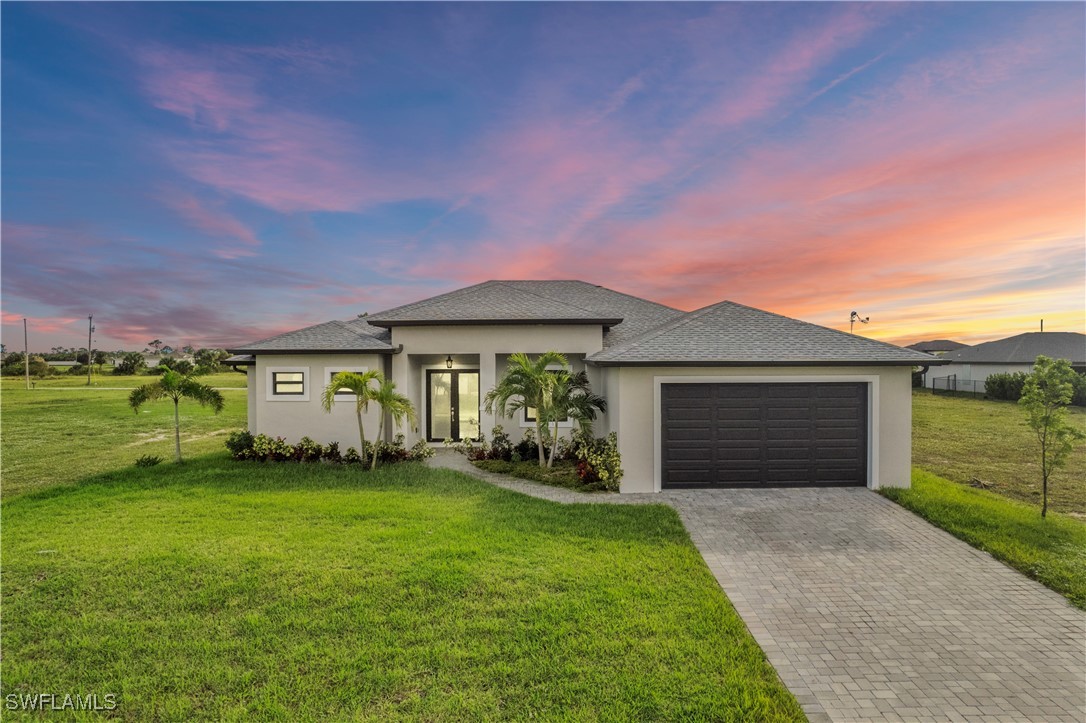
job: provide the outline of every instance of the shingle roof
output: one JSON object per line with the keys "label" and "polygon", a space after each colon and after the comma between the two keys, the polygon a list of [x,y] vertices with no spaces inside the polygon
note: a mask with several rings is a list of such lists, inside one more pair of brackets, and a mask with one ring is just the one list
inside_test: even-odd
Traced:
{"label": "shingle roof", "polygon": [[617,323],[622,319],[582,304],[581,294],[573,293],[566,297],[546,292],[546,285],[566,283],[575,292],[575,285],[592,286],[581,282],[544,282],[488,281],[482,283],[374,314],[368,320],[373,324],[384,326],[433,324],[516,323],[520,322],[535,323],[554,322],[567,323]]}
{"label": "shingle roof", "polygon": [[919,342],[906,346],[905,348],[927,353],[940,352],[947,352],[969,347],[969,345],[951,340],[931,340]]}
{"label": "shingle roof", "polygon": [[1067,359],[1078,365],[1086,364],[1086,335],[1075,332],[1029,332],[985,343],[949,353],[942,358],[957,363],[1032,363],[1039,354],[1056,359]]}
{"label": "shingle roof", "polygon": [[815,325],[731,302],[725,301],[684,315],[661,325],[621,344],[589,356],[588,361],[603,365],[693,364],[722,365],[884,364],[927,365],[944,363],[934,357],[881,342]]}
{"label": "shingle roof", "polygon": [[267,353],[278,352],[287,353],[310,352],[392,352],[389,330],[370,325],[364,319],[354,319],[347,321],[332,321],[292,331],[269,338],[229,349],[232,354],[244,354],[258,352]]}

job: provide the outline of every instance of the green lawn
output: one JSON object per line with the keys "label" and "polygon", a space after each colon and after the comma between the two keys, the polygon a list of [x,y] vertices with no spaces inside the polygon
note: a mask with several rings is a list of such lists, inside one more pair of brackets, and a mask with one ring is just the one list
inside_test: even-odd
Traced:
{"label": "green lawn", "polygon": [[[173,460],[173,404],[167,400],[145,405],[137,415],[127,406],[127,392],[98,389],[37,388],[31,391],[10,384],[11,379],[5,379],[2,396],[3,433],[0,437],[0,474],[3,498],[33,489],[42,489],[77,481],[93,474],[131,466],[138,457],[149,454]],[[219,416],[193,402],[183,401],[180,408],[183,454],[199,454],[222,449],[227,433],[244,427],[246,418],[246,391],[229,389],[223,392],[227,405]],[[146,383],[153,377],[119,377]]]}
{"label": "green lawn", "polygon": [[883,488],[880,492],[941,528],[1066,596],[1076,606],[1086,609],[1086,524],[1072,517],[1050,512],[1046,519],[1042,519],[1036,506],[1013,501],[993,493],[960,485],[915,468],[910,490]]}
{"label": "green lawn", "polygon": [[[1016,403],[936,395],[918,391],[913,394],[913,464],[954,482],[967,484],[976,479],[989,484],[992,491],[1010,498],[1039,505],[1041,489],[1037,444],[1032,432],[1026,425],[1024,413]],[[1057,471],[1049,486],[1049,509],[1086,516],[1086,445],[1080,444],[1065,467]],[[1071,419],[1086,429],[1086,409],[1070,408]]]}
{"label": "green lawn", "polygon": [[[153,375],[124,375],[100,374],[95,373],[92,378],[91,388],[133,388],[154,381],[158,377]],[[40,379],[31,378],[34,390],[87,388],[86,375],[75,376],[61,374],[56,376]],[[201,382],[217,388],[246,388],[247,375],[229,371],[201,376]],[[11,390],[25,390],[25,377],[3,377],[0,387],[5,393]]]}
{"label": "green lawn", "polygon": [[803,716],[698,555],[675,512],[664,506],[560,505],[501,490],[458,473],[409,464],[369,472],[323,465],[237,463],[215,453],[185,464],[126,469],[85,480],[79,485],[19,495],[3,503],[4,692],[52,691],[117,693],[120,716],[130,720],[256,719],[459,720],[797,720]]}

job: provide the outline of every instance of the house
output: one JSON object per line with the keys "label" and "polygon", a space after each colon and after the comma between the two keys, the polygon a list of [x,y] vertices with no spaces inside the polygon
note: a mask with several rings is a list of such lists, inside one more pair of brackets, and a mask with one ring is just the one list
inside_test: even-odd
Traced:
{"label": "house", "polygon": [[958,342],[950,340],[933,340],[919,342],[909,345],[905,348],[933,355],[939,357],[943,356],[949,352],[961,349],[968,348],[968,345]]}
{"label": "house", "polygon": [[[249,430],[295,441],[305,435],[322,442],[338,441],[344,447],[358,442],[351,397],[326,414],[319,401],[323,389],[338,371],[382,370],[413,403],[419,415],[418,425],[404,431],[408,442],[473,438],[500,423],[515,438],[534,425],[527,412],[514,419],[497,418],[484,410],[480,400],[503,375],[509,353],[562,352],[574,371],[586,370],[594,390],[607,398],[608,410],[595,424],[596,434],[616,432],[624,471],[621,492],[651,492],[670,488],[766,485],[830,485],[909,486],[911,449],[911,371],[914,365],[941,364],[932,356],[726,301],[690,313],[584,282],[568,281],[490,281],[357,319],[328,322],[232,348],[228,363],[247,369]],[[369,410],[367,425],[376,430],[376,410]]]}
{"label": "house", "polygon": [[938,370],[939,377],[955,376],[959,385],[964,381],[983,383],[989,375],[997,373],[1030,372],[1037,356],[1042,355],[1055,359],[1067,359],[1078,372],[1086,372],[1086,335],[1075,332],[1029,332],[947,353],[941,358],[949,364]]}

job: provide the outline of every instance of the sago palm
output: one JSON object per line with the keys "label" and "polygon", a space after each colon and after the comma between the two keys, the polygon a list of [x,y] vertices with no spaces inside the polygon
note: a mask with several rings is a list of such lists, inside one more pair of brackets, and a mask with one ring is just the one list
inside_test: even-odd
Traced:
{"label": "sago palm", "polygon": [[536,408],[535,423],[538,444],[539,466],[546,467],[546,460],[543,447],[543,428],[551,406],[557,376],[547,366],[567,366],[567,360],[564,355],[553,351],[542,354],[533,360],[525,353],[516,353],[508,357],[508,366],[502,378],[493,389],[488,392],[484,399],[485,408],[488,413],[497,412],[500,416],[508,417],[526,408]]}
{"label": "sago palm", "polygon": [[334,407],[336,394],[345,389],[354,396],[356,416],[360,440],[360,453],[365,455],[365,436],[362,416],[368,409],[369,402],[373,399],[375,391],[374,383],[378,384],[383,380],[383,376],[379,371],[369,370],[364,372],[352,372],[346,371],[335,374],[323,391],[322,398],[322,405],[325,411],[330,413]]}
{"label": "sago palm", "polygon": [[382,413],[380,417],[378,435],[374,445],[371,468],[375,469],[378,459],[379,445],[384,433],[384,425],[386,416],[390,417],[397,428],[401,426],[404,420],[414,425],[416,418],[415,410],[409,399],[398,392],[394,381],[381,378],[377,387],[374,391],[371,400],[379,406]]}
{"label": "sago palm", "polygon": [[179,403],[181,399],[190,399],[204,406],[210,406],[216,415],[224,407],[224,398],[220,392],[207,385],[202,384],[192,375],[184,375],[172,370],[167,370],[158,381],[138,387],[129,394],[129,405],[138,413],[140,407],[149,402],[165,398],[171,399],[174,404],[175,442],[176,463],[182,463],[179,426]]}

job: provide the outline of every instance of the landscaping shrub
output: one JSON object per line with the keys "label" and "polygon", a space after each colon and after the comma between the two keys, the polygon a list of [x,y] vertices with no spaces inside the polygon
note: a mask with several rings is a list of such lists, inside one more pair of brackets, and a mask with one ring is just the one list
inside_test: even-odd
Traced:
{"label": "landscaping shrub", "polygon": [[1028,375],[1022,372],[992,374],[985,381],[985,394],[993,399],[1016,401],[1021,397],[1024,385]]}
{"label": "landscaping shrub", "polygon": [[1075,406],[1086,407],[1086,374],[1076,373],[1075,377],[1072,382],[1073,391],[1071,404]]}
{"label": "landscaping shrub", "polygon": [[[511,444],[508,436],[500,425],[492,428],[492,440],[489,444],[483,434],[478,441],[466,440],[456,443],[446,440],[446,445],[463,454],[480,468],[495,472],[505,473],[528,479],[591,491],[617,491],[622,474],[617,446],[617,435],[613,432],[605,438],[596,438],[588,431],[582,429],[574,433],[572,439],[557,438],[553,467],[549,469],[538,465],[538,449],[533,429],[527,429],[523,439],[515,445]],[[549,445],[545,439],[544,452],[549,455]]]}
{"label": "landscaping shrub", "polygon": [[67,373],[68,375],[77,376],[82,376],[87,374],[87,369],[86,365],[82,364],[78,364],[68,368]]}
{"label": "landscaping shrub", "polygon": [[155,466],[159,464],[163,461],[162,458],[154,455],[144,455],[135,460],[135,466],[139,468],[145,468]]}
{"label": "landscaping shrub", "polygon": [[[282,437],[274,438],[261,434],[255,436],[246,431],[238,431],[229,435],[225,444],[234,460],[251,460],[263,462],[280,462],[289,461],[313,463],[323,461],[333,464],[360,464],[371,458],[375,444],[367,441],[361,453],[353,447],[341,454],[338,442],[322,445],[306,435],[295,445],[288,444]],[[423,439],[409,449],[405,447],[404,434],[398,434],[392,442],[380,442],[377,447],[379,463],[389,464],[407,461],[420,461],[432,456],[434,452]]]}
{"label": "landscaping shrub", "polygon": [[250,458],[254,444],[254,438],[252,434],[247,431],[238,431],[230,434],[226,440],[225,445],[235,460],[242,460]]}
{"label": "landscaping shrub", "polygon": [[617,446],[617,434],[612,432],[605,438],[595,438],[587,434],[578,434],[576,441],[576,454],[578,475],[586,489],[595,489],[618,492],[623,471],[620,466],[621,461]]}
{"label": "landscaping shrub", "polygon": [[304,436],[294,448],[293,458],[297,461],[302,462],[317,462],[322,458],[324,451],[324,447],[307,436]]}
{"label": "landscaping shrub", "polygon": [[339,464],[343,462],[342,454],[339,449],[339,442],[332,442],[324,447],[323,459],[328,462],[334,464]]}

